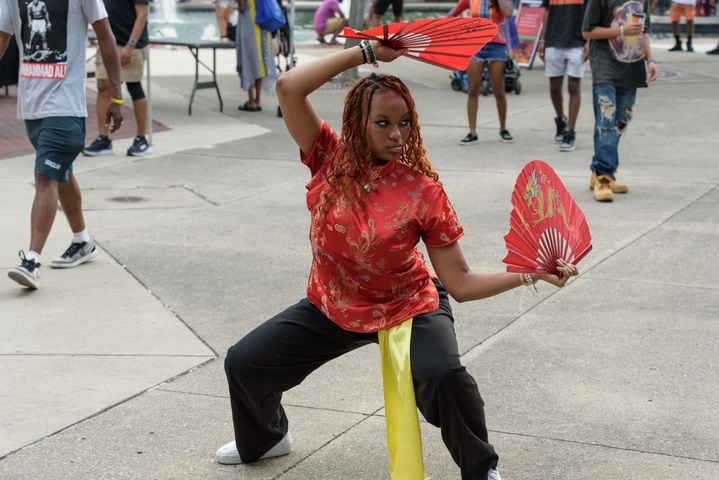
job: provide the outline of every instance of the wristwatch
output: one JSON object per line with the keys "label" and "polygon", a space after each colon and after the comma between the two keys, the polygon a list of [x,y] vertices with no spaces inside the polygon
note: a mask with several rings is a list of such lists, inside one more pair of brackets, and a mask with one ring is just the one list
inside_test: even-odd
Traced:
{"label": "wristwatch", "polygon": [[129,39],[127,42],[128,45],[135,47],[137,44],[137,40],[133,39]]}

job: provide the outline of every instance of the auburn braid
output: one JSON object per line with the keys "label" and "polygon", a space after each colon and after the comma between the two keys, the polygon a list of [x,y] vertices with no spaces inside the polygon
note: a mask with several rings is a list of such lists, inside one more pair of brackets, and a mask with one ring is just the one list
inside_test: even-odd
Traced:
{"label": "auburn braid", "polygon": [[422,141],[415,103],[407,86],[396,76],[373,74],[360,80],[346,94],[344,107],[341,138],[332,171],[328,177],[330,188],[323,193],[321,203],[321,212],[326,212],[330,205],[341,196],[351,203],[356,202],[363,203],[365,192],[362,187],[370,181],[373,159],[367,136],[367,126],[372,98],[379,91],[390,90],[399,94],[405,101],[410,113],[410,132],[399,161],[434,180],[439,182],[439,177],[428,158]]}

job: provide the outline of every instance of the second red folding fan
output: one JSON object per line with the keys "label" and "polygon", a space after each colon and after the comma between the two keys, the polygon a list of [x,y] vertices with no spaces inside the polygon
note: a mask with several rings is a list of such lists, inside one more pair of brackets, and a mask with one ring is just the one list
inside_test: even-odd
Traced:
{"label": "second red folding fan", "polygon": [[539,160],[533,160],[524,167],[517,178],[511,200],[513,207],[510,217],[510,230],[504,237],[508,252],[503,261],[507,264],[507,271],[521,273],[559,273],[556,267],[556,260],[562,259],[569,263],[576,264],[591,250],[591,235],[584,214],[575,202],[558,176],[548,164]]}
{"label": "second red folding fan", "polygon": [[361,40],[376,40],[387,46],[397,49],[408,48],[406,56],[438,66],[455,70],[466,70],[470,58],[497,34],[497,26],[489,20],[469,17],[453,17],[455,18],[423,19],[381,25],[364,31],[357,31],[346,26],[341,36]]}

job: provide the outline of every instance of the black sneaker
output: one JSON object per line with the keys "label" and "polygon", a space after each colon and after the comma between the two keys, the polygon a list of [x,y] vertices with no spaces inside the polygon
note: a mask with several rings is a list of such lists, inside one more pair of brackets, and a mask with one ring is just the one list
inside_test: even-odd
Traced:
{"label": "black sneaker", "polygon": [[688,42],[687,44],[686,51],[689,52],[694,52],[694,50],[692,44]]}
{"label": "black sneaker", "polygon": [[150,153],[151,151],[150,147],[145,138],[146,137],[137,136],[134,140],[132,145],[127,151],[127,156],[144,156]]}
{"label": "black sneaker", "polygon": [[499,134],[501,138],[503,143],[513,143],[514,139],[508,130],[504,129],[505,130],[500,130]]}
{"label": "black sneaker", "polygon": [[8,272],[8,277],[15,281],[19,284],[34,290],[39,287],[39,280],[41,263],[26,258],[24,251],[20,250],[19,255],[22,263],[19,266],[12,269]]}
{"label": "black sneaker", "polygon": [[568,120],[566,116],[560,117],[562,118],[556,117],[555,120],[556,130],[554,138],[555,143],[561,143],[563,139],[564,131],[566,127]]}
{"label": "black sneaker", "polygon": [[463,146],[473,145],[478,143],[478,137],[476,133],[472,133],[470,132],[461,140],[459,142],[460,145]]}
{"label": "black sneaker", "polygon": [[679,43],[677,43],[671,48],[667,51],[683,51],[682,45],[680,41]]}
{"label": "black sneaker", "polygon": [[111,155],[113,152],[112,147],[112,143],[109,137],[103,135],[99,135],[90,145],[83,148],[83,154],[87,156],[98,156]]}
{"label": "black sneaker", "polygon": [[706,52],[707,54],[712,55],[719,55],[719,44],[717,47],[713,49]]}
{"label": "black sneaker", "polygon": [[559,147],[559,152],[570,152],[575,150],[575,131],[571,129],[566,129],[563,138],[562,142]]}
{"label": "black sneaker", "polygon": [[59,258],[52,260],[51,265],[50,263],[51,268],[71,268],[90,260],[95,257],[97,252],[94,241],[90,240],[89,242],[73,242],[63,254]]}

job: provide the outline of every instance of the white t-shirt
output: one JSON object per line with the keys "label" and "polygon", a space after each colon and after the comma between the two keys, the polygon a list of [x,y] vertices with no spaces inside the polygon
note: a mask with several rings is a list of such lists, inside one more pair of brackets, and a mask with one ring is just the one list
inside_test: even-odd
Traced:
{"label": "white t-shirt", "polygon": [[85,91],[86,69],[86,48],[88,25],[108,17],[102,0],[0,0],[0,31],[15,35],[20,52],[20,63],[17,114],[20,119],[37,119],[58,116],[87,117]]}

